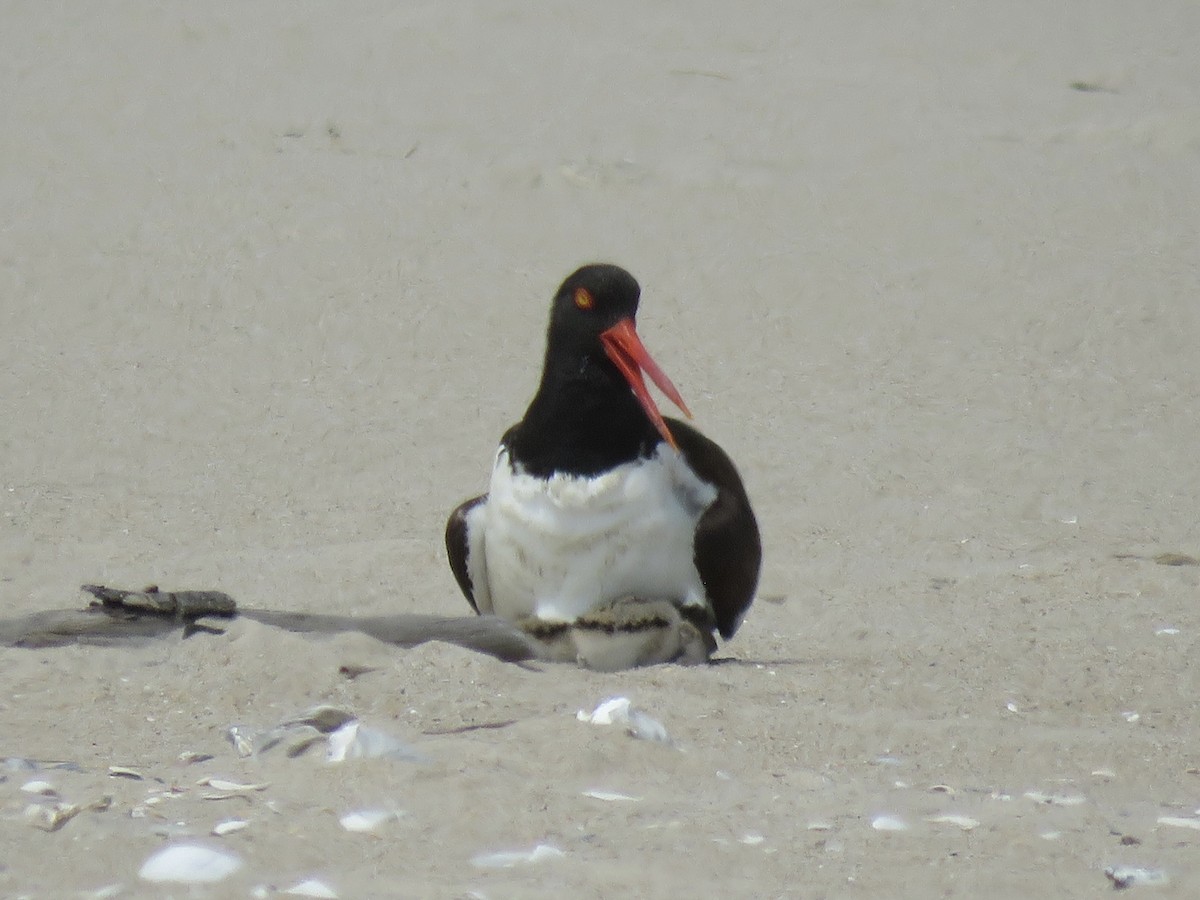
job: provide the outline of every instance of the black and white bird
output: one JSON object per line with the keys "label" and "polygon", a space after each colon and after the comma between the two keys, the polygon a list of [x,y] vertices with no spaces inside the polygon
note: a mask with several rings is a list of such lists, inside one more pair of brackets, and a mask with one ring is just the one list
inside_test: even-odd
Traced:
{"label": "black and white bird", "polygon": [[488,493],[466,501],[451,513],[445,534],[451,568],[460,587],[477,614],[491,614],[516,623],[545,646],[545,658],[575,661],[591,668],[616,669],[667,661],[704,662],[716,647],[715,633],[732,638],[753,599],[762,558],[758,525],[736,467],[720,447],[684,422],[662,416],[647,388],[643,373],[690,418],[684,400],[644,347],[634,328],[641,288],[628,272],[611,264],[583,266],[565,280],[553,299],[541,383],[523,418],[503,435],[495,460]]}

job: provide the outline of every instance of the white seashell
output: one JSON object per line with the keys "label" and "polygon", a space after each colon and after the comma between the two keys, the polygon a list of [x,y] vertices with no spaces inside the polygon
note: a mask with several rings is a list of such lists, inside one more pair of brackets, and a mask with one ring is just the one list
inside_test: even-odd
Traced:
{"label": "white seashell", "polygon": [[739,842],[745,845],[754,846],[764,843],[765,838],[762,834],[756,833],[747,833],[740,838]]}
{"label": "white seashell", "polygon": [[164,847],[150,856],[141,867],[138,874],[141,879],[153,882],[166,882],[191,884],[212,883],[222,880],[237,871],[243,863],[236,855],[202,846],[187,844],[176,844]]}
{"label": "white seashell", "polygon": [[1140,719],[1140,714],[1135,711],[1124,711],[1120,714],[1125,721],[1131,724],[1136,724]]}
{"label": "white seashell", "polygon": [[133,780],[144,780],[144,776],[139,772],[133,769],[121,766],[108,766],[108,773],[110,777],[121,777]]}
{"label": "white seashell", "polygon": [[340,727],[329,735],[327,758],[329,762],[340,762],[350,759],[395,759],[417,761],[421,757],[404,743],[381,731],[367,727],[357,720],[353,720]]}
{"label": "white seashell", "polygon": [[903,819],[897,816],[887,815],[879,815],[874,818],[871,823],[872,828],[880,831],[895,832],[908,830],[909,826]]}
{"label": "white seashell", "polygon": [[337,900],[339,895],[328,885],[316,879],[307,879],[281,892],[288,895],[316,898],[327,898],[327,900]]}
{"label": "white seashell", "polygon": [[245,820],[235,819],[230,819],[217,823],[212,829],[212,834],[216,836],[225,836],[243,830],[248,827],[249,822]]}
{"label": "white seashell", "polygon": [[1043,839],[1049,841],[1058,840],[1061,836],[1061,831],[1053,830],[1040,832],[1039,836]]}
{"label": "white seashell", "polygon": [[577,720],[596,725],[606,725],[617,724],[624,725],[628,734],[637,739],[671,744],[672,740],[662,723],[633,706],[628,697],[614,697],[603,702],[590,714],[581,710],[577,712]]}
{"label": "white seashell", "polygon": [[470,860],[472,865],[483,868],[509,868],[521,864],[536,863],[564,857],[563,851],[551,845],[539,844],[530,851],[506,851],[477,855]]}
{"label": "white seashell", "polygon": [[200,786],[208,786],[219,791],[231,793],[249,793],[262,791],[269,787],[270,783],[241,783],[219,778],[206,776],[195,783]]}
{"label": "white seashell", "polygon": [[1157,819],[1157,824],[1173,827],[1188,828],[1186,829],[1200,830],[1200,818],[1193,818],[1170,816],[1162,816]]}
{"label": "white seashell", "polygon": [[383,825],[398,819],[400,815],[394,811],[382,809],[365,809],[346,813],[339,818],[339,822],[346,831],[358,833],[373,832]]}
{"label": "white seashell", "polygon": [[1122,889],[1134,886],[1160,886],[1169,883],[1169,878],[1163,870],[1123,865],[1108,867],[1104,870],[1104,874],[1112,882],[1114,889]]}
{"label": "white seashell", "polygon": [[952,814],[943,814],[929,817],[925,820],[934,824],[950,824],[958,827],[965,831],[969,831],[975,829],[980,824],[978,820],[964,815]]}
{"label": "white seashell", "polygon": [[600,703],[591,714],[581,710],[577,712],[577,719],[582,722],[598,725],[609,725],[626,721],[631,702],[627,697],[614,697]]}
{"label": "white seashell", "polygon": [[26,793],[35,794],[48,797],[53,797],[58,795],[57,791],[51,783],[43,780],[32,780],[21,786],[20,790]]}
{"label": "white seashell", "polygon": [[1155,630],[1155,636],[1171,636],[1180,634],[1180,629],[1173,627],[1163,627]]}
{"label": "white seashell", "polygon": [[642,798],[616,792],[598,789],[590,789],[582,792],[583,796],[607,802],[620,802],[624,801],[635,802],[640,802]]}
{"label": "white seashell", "polygon": [[821,832],[830,831],[834,828],[831,823],[821,820],[814,820],[806,826],[807,830]]}

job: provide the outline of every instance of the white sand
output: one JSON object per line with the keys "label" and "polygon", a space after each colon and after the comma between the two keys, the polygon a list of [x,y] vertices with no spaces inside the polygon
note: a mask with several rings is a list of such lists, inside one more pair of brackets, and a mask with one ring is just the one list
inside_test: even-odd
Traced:
{"label": "white sand", "polygon": [[[765,532],[762,596],[718,667],[600,675],[565,667],[529,671],[437,645],[404,654],[352,635],[322,643],[242,622],[228,634],[129,650],[0,651],[0,756],[76,763],[80,770],[5,771],[0,786],[0,895],[59,898],[121,884],[124,896],[163,896],[135,874],[165,839],[191,835],[238,853],[245,865],[223,883],[179,896],[239,896],[316,877],[345,897],[886,897],[1093,897],[1108,890],[1104,867],[1125,864],[1165,870],[1164,898],[1200,892],[1200,832],[1159,818],[1193,818],[1200,801],[1197,567],[1155,565],[1160,552],[1200,553],[1200,271],[1196,260],[1200,199],[1200,6],[1077,1],[1060,4],[391,4],[6,5],[0,35],[0,595],[6,616],[82,602],[79,583],[224,589],[249,606],[359,614],[466,611],[444,560],[440,534],[448,510],[484,485],[497,437],[522,411],[537,378],[549,294],[576,264],[600,258],[626,265],[644,285],[640,332],[709,433],[739,462]],[[426,763],[238,759],[222,733],[233,722],[269,725],[320,701],[342,705],[419,749]],[[667,726],[678,750],[575,721],[576,710],[623,693]],[[31,778],[49,779],[69,802],[113,801],[45,834],[24,818]],[[565,855],[509,869],[472,867],[474,856],[544,844]],[[338,815],[381,805],[405,813],[372,836],[342,830]],[[247,799],[203,801],[203,775],[271,784]],[[218,820],[251,822],[226,838],[203,837]],[[109,765],[136,767],[146,781],[109,778]],[[379,667],[351,682],[337,671],[348,663]],[[173,785],[184,791],[147,809],[144,799]],[[872,828],[879,815],[903,819],[907,831]],[[608,802],[581,795],[590,789],[641,798]],[[926,820],[946,813],[973,818],[978,827]],[[214,754],[208,763],[180,764],[183,750]],[[510,725],[438,736],[461,725]]]}

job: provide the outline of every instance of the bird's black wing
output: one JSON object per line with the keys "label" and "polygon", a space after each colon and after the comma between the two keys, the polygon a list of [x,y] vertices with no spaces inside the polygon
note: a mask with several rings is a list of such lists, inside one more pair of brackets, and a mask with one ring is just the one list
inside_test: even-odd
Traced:
{"label": "bird's black wing", "polygon": [[468,538],[468,514],[478,505],[486,501],[488,495],[484,494],[471,499],[458,506],[451,514],[446,524],[445,540],[450,566],[456,580],[462,592],[476,613],[480,612],[475,601],[468,566],[469,543]]}
{"label": "bird's black wing", "polygon": [[718,445],[684,422],[668,418],[668,426],[687,462],[699,478],[715,487],[718,495],[698,520],[694,538],[694,561],[704,587],[720,634],[727,640],[735,633],[754,597],[761,565],[761,541],[757,522],[737,469],[729,457]]}

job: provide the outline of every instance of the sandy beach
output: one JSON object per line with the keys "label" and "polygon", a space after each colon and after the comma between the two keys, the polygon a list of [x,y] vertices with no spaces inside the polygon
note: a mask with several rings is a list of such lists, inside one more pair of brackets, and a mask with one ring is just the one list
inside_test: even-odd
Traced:
{"label": "sandy beach", "polygon": [[[5,5],[0,38],[0,618],[86,603],[81,583],[223,590],[250,607],[349,615],[470,614],[446,563],[441,531],[452,507],[485,488],[499,435],[521,415],[538,379],[549,298],[579,263],[615,261],[642,282],[639,332],[709,434],[737,461],[763,529],[765,559],[757,602],[716,665],[601,674],[561,665],[514,666],[439,643],[404,652],[356,633],[318,640],[239,620],[226,631],[121,648],[0,649],[0,895],[7,897],[249,897],[295,889],[332,897],[1092,898],[1126,880],[1140,897],[1200,896],[1200,417],[1200,52],[1196,3],[838,4],[270,3]],[[240,756],[228,729],[251,736],[322,704],[401,744],[401,757],[328,762],[323,742],[292,758],[283,747]],[[138,876],[154,853],[176,844],[213,848],[241,865],[211,885],[159,884]],[[620,695],[663,726],[671,741],[641,740],[576,716]],[[367,830],[347,830],[344,816],[378,811]]]}

